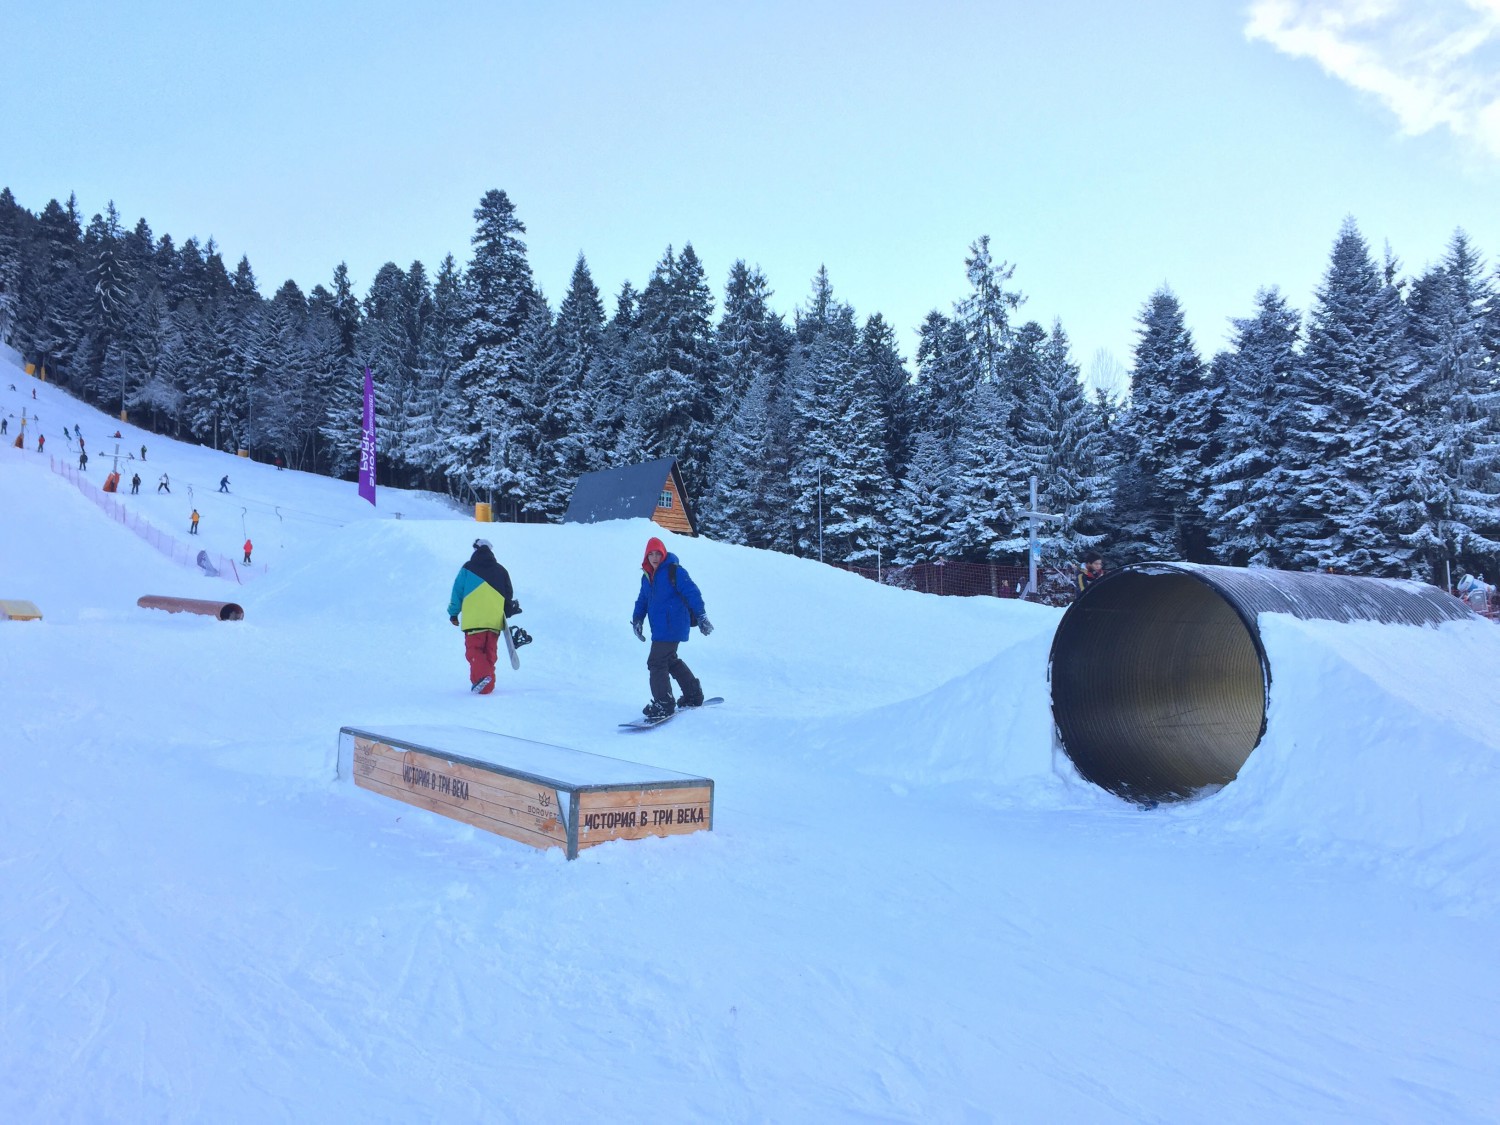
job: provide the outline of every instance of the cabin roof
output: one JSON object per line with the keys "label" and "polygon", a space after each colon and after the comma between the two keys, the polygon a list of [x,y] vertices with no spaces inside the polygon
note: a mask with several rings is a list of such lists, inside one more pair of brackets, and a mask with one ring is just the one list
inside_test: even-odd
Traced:
{"label": "cabin roof", "polygon": [[671,477],[689,524],[696,527],[687,495],[673,457],[665,457],[644,463],[587,473],[579,477],[562,522],[595,523],[614,519],[651,518],[656,514],[659,497]]}

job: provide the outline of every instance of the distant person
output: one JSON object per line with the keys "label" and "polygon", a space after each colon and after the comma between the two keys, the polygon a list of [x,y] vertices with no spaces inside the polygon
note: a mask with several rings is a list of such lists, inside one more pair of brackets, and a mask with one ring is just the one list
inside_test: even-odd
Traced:
{"label": "distant person", "polygon": [[158,490],[158,494],[165,492],[170,495],[170,484],[168,474],[164,473],[159,477]]}
{"label": "distant person", "polygon": [[140,450],[140,459],[145,462],[146,458],[146,447],[143,443]]}
{"label": "distant person", "polygon": [[243,547],[243,562],[247,565],[251,563],[251,558],[253,547],[252,541],[247,537]]}
{"label": "distant person", "polygon": [[199,526],[200,516],[198,511],[195,507],[191,512],[190,521],[190,535],[197,535]]}
{"label": "distant person", "polygon": [[463,630],[466,659],[470,667],[471,693],[488,695],[493,691],[500,632],[507,627],[507,617],[519,616],[521,608],[515,597],[509,572],[496,560],[491,543],[485,539],[475,539],[471,558],[462,566],[453,582],[448,609],[449,623]]}
{"label": "distant person", "polygon": [[277,454],[274,458],[274,464],[277,470],[280,471],[284,469],[284,463],[280,454]]}
{"label": "distant person", "polygon": [[88,456],[86,452],[81,451],[79,457],[79,471],[86,471],[88,460]]}
{"label": "distant person", "polygon": [[122,433],[117,429],[113,435],[114,438],[122,438]]}
{"label": "distant person", "polygon": [[133,495],[138,494],[141,478],[138,473],[135,473],[132,478],[131,494]]}
{"label": "distant person", "polygon": [[1096,552],[1091,551],[1085,555],[1077,580],[1078,594],[1084,593],[1103,577],[1105,572],[1102,557]]}
{"label": "distant person", "polygon": [[80,447],[80,452],[83,452],[85,449],[85,441],[79,435],[77,439]]}
{"label": "distant person", "polygon": [[[704,695],[701,684],[678,654],[678,646],[689,639],[691,628],[695,626],[707,637],[713,627],[707,616],[701,592],[674,554],[668,552],[661,539],[653,537],[648,541],[641,567],[643,571],[640,590],[632,614],[631,627],[640,641],[647,640],[642,626],[649,620],[651,629],[651,643],[647,663],[652,700],[642,709],[647,719],[665,719],[679,707],[702,706]],[[683,694],[674,701],[671,680],[675,680]]]}
{"label": "distant person", "polygon": [[81,431],[79,425],[75,423],[73,428],[74,436],[82,442]]}
{"label": "distant person", "polygon": [[8,418],[0,418],[0,435],[4,435],[8,429]]}
{"label": "distant person", "polygon": [[39,434],[38,439],[37,450],[39,453],[43,451],[45,443],[45,435]]}
{"label": "distant person", "polygon": [[221,493],[229,493],[229,479],[226,474],[219,483],[219,487],[218,491]]}

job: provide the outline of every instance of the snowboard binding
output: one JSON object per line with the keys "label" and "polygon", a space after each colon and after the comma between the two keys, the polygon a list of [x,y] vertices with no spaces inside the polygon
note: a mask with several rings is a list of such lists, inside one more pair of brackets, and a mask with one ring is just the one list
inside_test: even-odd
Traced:
{"label": "snowboard binding", "polygon": [[518,649],[523,646],[532,642],[533,639],[530,634],[520,627],[516,626],[511,628],[510,633],[513,647]]}

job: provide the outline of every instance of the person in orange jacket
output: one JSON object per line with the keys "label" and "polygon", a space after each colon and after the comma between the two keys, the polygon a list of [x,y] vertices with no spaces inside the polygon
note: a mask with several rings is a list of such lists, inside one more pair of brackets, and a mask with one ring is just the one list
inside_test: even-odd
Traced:
{"label": "person in orange jacket", "polygon": [[251,557],[253,546],[251,541],[248,537],[243,546],[244,554],[243,562],[247,565],[251,563]]}

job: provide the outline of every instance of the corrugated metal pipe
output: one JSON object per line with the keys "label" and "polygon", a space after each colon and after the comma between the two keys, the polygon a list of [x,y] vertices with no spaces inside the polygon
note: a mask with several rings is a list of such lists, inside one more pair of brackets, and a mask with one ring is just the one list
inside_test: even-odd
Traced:
{"label": "corrugated metal pipe", "polygon": [[1265,733],[1273,671],[1260,637],[1258,619],[1263,612],[1285,613],[1302,619],[1431,625],[1476,617],[1460,600],[1421,583],[1316,573],[1163,563],[1127,566],[1102,578],[1067,609],[1053,639],[1049,670],[1054,721],[1063,747],[1083,777],[1125,798],[1145,804],[1184,799],[1231,782]]}
{"label": "corrugated metal pipe", "polygon": [[159,609],[174,613],[183,612],[212,616],[222,621],[236,621],[244,619],[244,609],[236,603],[153,595],[138,597],[138,607]]}

